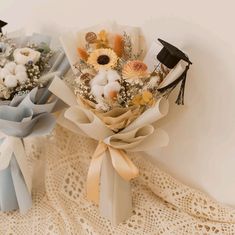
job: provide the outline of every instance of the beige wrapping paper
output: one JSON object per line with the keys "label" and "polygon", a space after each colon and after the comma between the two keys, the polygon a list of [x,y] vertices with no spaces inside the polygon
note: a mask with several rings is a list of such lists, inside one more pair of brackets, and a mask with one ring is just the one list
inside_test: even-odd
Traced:
{"label": "beige wrapping paper", "polygon": [[[88,174],[88,191],[92,191],[92,189],[97,187],[97,182],[100,182],[100,194],[95,189],[93,195],[88,194],[88,198],[96,202],[99,196],[100,214],[109,219],[113,224],[117,224],[125,220],[131,215],[132,209],[132,205],[130,184],[129,180],[136,174],[136,170],[124,152],[137,152],[157,149],[167,145],[169,140],[167,133],[160,129],[154,127],[155,122],[166,115],[168,111],[168,101],[164,99],[160,99],[153,108],[148,110],[138,117],[138,109],[127,112],[126,113],[121,110],[112,110],[111,113],[101,114],[92,109],[92,111],[86,108],[88,104],[80,102],[76,98],[72,91],[65,86],[62,81],[55,79],[51,85],[50,90],[70,106],[59,118],[59,123],[74,132],[81,133],[81,132],[95,140],[100,141],[97,150],[93,156]],[[122,34],[125,32],[130,36],[133,47],[133,54],[138,54],[142,48],[144,50],[143,38],[138,27],[123,26],[119,25],[114,22],[107,22],[107,23],[84,29],[76,33],[66,33],[61,38],[61,42],[68,57],[72,68],[75,74],[78,72],[74,66],[79,62],[79,58],[77,54],[77,47],[85,47],[85,36],[87,32],[93,32],[98,33],[101,29],[113,34]],[[110,151],[117,151],[117,157],[110,156]],[[98,152],[105,146],[108,148],[103,152]],[[93,181],[89,181],[89,176],[94,177]],[[121,132],[117,133],[113,132],[123,128]],[[132,176],[127,174],[133,169]],[[112,38],[109,38],[110,43],[112,44]],[[122,165],[118,168],[115,164]],[[100,177],[96,174],[100,172]]]}
{"label": "beige wrapping paper", "polygon": [[117,225],[123,221],[129,218],[132,214],[132,199],[130,182],[122,179],[115,170],[112,164],[110,156],[108,151],[106,151],[107,156],[103,159],[101,172],[100,183],[100,197],[99,204],[100,214],[104,217],[109,219],[113,225]]}
{"label": "beige wrapping paper", "polygon": [[[82,107],[78,103],[74,94],[59,78],[55,78],[50,86],[49,90],[70,106],[60,117],[59,120],[61,124],[74,132],[82,132],[91,138],[102,142],[109,149],[102,153],[95,153],[92,160],[88,175],[92,175],[94,178],[94,182],[88,179],[88,182],[97,186],[97,181],[100,181],[100,187],[98,195],[99,199],[100,213],[103,216],[109,219],[112,223],[117,224],[129,218],[132,210],[130,180],[132,176],[137,174],[132,162],[128,158],[128,152],[137,152],[157,149],[166,146],[169,140],[167,133],[159,128],[155,128],[154,125],[158,120],[166,115],[168,111],[168,101],[165,99],[160,99],[153,108],[147,110],[130,125],[122,131],[118,133],[113,132],[91,111]],[[113,155],[109,156],[109,151],[115,151],[117,156]],[[93,190],[95,195],[90,196],[96,200],[97,191]],[[132,169],[133,170],[132,175],[128,175],[128,171]],[[89,189],[92,189],[93,186],[89,184]],[[98,171],[101,176],[96,176]],[[123,153],[127,150],[127,155]]]}

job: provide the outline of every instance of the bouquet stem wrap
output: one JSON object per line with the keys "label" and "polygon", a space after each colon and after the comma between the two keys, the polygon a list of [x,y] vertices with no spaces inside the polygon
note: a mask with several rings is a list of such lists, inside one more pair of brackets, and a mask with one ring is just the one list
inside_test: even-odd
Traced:
{"label": "bouquet stem wrap", "polygon": [[0,188],[1,210],[5,211],[6,210],[12,210],[18,207],[18,204],[21,205],[21,211],[23,212],[27,211],[27,209],[31,207],[32,203],[31,196],[30,198],[32,185],[31,184],[31,177],[28,170],[27,161],[25,154],[25,148],[24,150],[23,140],[20,138],[11,136],[7,136],[2,134],[0,138],[1,138],[0,153]]}
{"label": "bouquet stem wrap", "polygon": [[25,213],[32,205],[31,193],[32,185],[32,180],[31,173],[28,167],[27,159],[23,139],[27,138],[46,135],[50,133],[53,128],[55,123],[55,119],[51,113],[55,106],[57,101],[56,99],[52,99],[49,103],[41,104],[37,104],[37,95],[43,91],[35,88],[25,97],[21,96],[14,98],[9,105],[1,105],[0,108],[0,211],[11,211],[19,208],[21,213]]}
{"label": "bouquet stem wrap", "polygon": [[55,78],[49,88],[50,91],[70,106],[59,118],[58,123],[76,133],[83,133],[93,139],[98,140],[98,145],[92,159],[88,173],[87,182],[87,197],[95,203],[99,203],[100,209],[100,214],[108,219],[115,224],[117,224],[125,220],[130,216],[132,209],[130,183],[129,181],[137,176],[139,171],[128,157],[128,152],[139,152],[157,149],[167,145],[169,140],[168,136],[166,132],[157,127],[156,122],[167,114],[168,110],[168,101],[163,98],[159,99],[155,106],[147,110],[122,131],[115,133],[110,129],[90,110],[83,108],[81,104],[72,91],[59,78]]}
{"label": "bouquet stem wrap", "polygon": [[129,181],[137,176],[138,176],[139,171],[129,158],[126,153],[122,150],[113,148],[112,146],[108,145],[101,141],[100,141],[93,155],[88,173],[87,182],[87,196],[89,200],[93,201],[98,204],[99,198],[99,187],[101,170],[103,159],[108,156],[106,156],[108,151],[109,157],[110,155],[112,165],[113,167],[116,171],[124,180]]}

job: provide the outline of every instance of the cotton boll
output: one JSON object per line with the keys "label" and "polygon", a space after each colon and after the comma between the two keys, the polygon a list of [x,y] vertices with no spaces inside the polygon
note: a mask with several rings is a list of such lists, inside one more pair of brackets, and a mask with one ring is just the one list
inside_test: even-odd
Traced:
{"label": "cotton boll", "polygon": [[97,98],[101,98],[103,94],[104,90],[104,86],[97,85],[93,85],[91,89],[91,93]]}
{"label": "cotton boll", "polygon": [[13,62],[10,62],[8,63],[3,67],[10,72],[12,75],[14,73],[16,66],[17,65]]}
{"label": "cotton boll", "polygon": [[8,75],[7,77],[6,75],[4,82],[5,86],[9,88],[13,88],[16,87],[18,82],[17,83],[17,79],[16,76],[12,75]]}
{"label": "cotton boll", "polygon": [[15,75],[16,78],[19,82],[21,84],[25,83],[27,80],[28,79],[27,74],[26,72],[19,72],[21,73],[17,73],[17,75]]}
{"label": "cotton boll", "polygon": [[26,72],[26,69],[24,65],[16,65],[15,70],[15,74],[24,73]]}
{"label": "cotton boll", "polygon": [[14,53],[13,54],[14,59],[17,64],[26,64],[30,61],[33,61],[31,62],[35,63],[40,59],[41,53],[35,50],[25,47],[27,48],[19,48],[15,49]]}
{"label": "cotton boll", "polygon": [[106,71],[102,70],[100,71],[99,72],[93,79],[92,79],[90,84],[91,86],[96,85],[103,85],[103,86],[107,84],[107,75]]}
{"label": "cotton boll", "polygon": [[0,70],[0,81],[2,81],[3,83],[3,81],[6,76],[11,74],[9,70],[5,68],[4,68]]}
{"label": "cotton boll", "polygon": [[112,82],[120,80],[120,75],[116,72],[118,71],[112,70],[108,70],[107,75],[109,83],[110,82]]}
{"label": "cotton boll", "polygon": [[111,82],[107,84],[104,88],[104,97],[107,98],[112,98],[110,99],[116,98],[118,92],[120,91],[121,87],[119,83],[117,82]]}

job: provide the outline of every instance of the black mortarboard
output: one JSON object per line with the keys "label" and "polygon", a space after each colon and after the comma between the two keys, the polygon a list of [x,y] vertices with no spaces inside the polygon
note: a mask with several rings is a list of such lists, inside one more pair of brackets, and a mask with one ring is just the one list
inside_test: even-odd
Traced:
{"label": "black mortarboard", "polygon": [[3,21],[0,20],[0,33],[2,33],[2,29],[6,24],[7,26],[7,23]]}
{"label": "black mortarboard", "polygon": [[175,66],[181,59],[189,63],[190,64],[192,64],[187,56],[180,50],[174,46],[167,42],[161,39],[158,39],[158,40],[163,46],[162,50],[158,53],[157,58],[160,62],[170,69],[174,68]]}
{"label": "black mortarboard", "polygon": [[192,63],[189,59],[187,55],[177,48],[169,43],[161,39],[157,39],[163,46],[163,47],[159,53],[158,52],[157,58],[160,62],[161,63],[170,69],[172,69],[177,65],[180,60],[183,60],[188,63],[188,64],[184,72],[180,75],[178,79],[177,79],[173,82],[162,88],[158,89],[158,91],[163,93],[167,91],[168,90],[172,91],[181,81],[181,85],[178,97],[176,101],[177,104],[184,104],[184,94],[187,72],[189,68]]}

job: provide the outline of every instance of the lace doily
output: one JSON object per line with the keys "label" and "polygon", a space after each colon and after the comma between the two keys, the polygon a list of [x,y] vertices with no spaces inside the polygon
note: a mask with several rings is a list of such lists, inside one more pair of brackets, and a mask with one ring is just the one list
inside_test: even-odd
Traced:
{"label": "lace doily", "polygon": [[[88,167],[92,155],[97,143],[91,139],[73,134],[58,125],[50,137],[30,140],[26,140],[26,147],[29,158],[29,162],[35,173],[34,181],[33,200],[34,204],[32,209],[25,215],[21,215],[17,212],[4,213],[0,212],[0,234],[8,235],[13,234],[38,234],[49,235],[54,234],[59,235],[82,234],[101,235],[121,235],[125,234],[132,235],[141,235],[170,234],[176,235],[207,234],[235,234],[235,209],[221,205],[204,194],[182,184],[150,163],[142,156],[131,158],[140,169],[141,175],[132,182],[134,210],[132,218],[114,228],[109,221],[99,216],[98,208],[94,205],[86,200],[85,193],[85,185]],[[45,173],[45,185],[43,176]]]}

